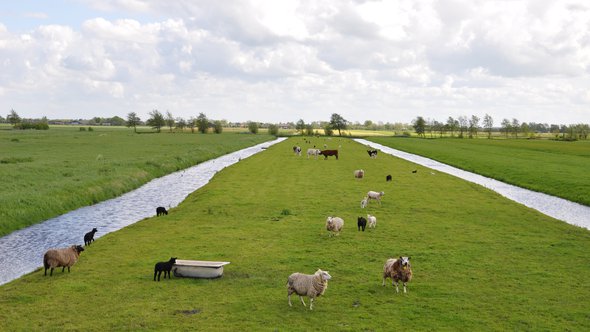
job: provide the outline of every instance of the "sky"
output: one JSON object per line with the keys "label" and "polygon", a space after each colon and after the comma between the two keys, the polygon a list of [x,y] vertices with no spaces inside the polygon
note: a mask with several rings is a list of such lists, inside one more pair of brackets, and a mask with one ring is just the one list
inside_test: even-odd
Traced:
{"label": "sky", "polygon": [[146,121],[152,109],[186,119],[203,114],[214,120],[271,122],[329,121],[331,114],[337,113],[350,122],[378,121],[409,123],[418,116],[444,122],[450,117],[491,115],[497,127],[503,119],[552,124],[590,123],[590,2],[583,0],[508,0],[494,1],[472,0],[222,0],[58,0],[46,1],[20,0],[0,2],[0,115],[5,117],[13,108],[22,118],[72,119],[119,116],[125,119],[131,111]]}

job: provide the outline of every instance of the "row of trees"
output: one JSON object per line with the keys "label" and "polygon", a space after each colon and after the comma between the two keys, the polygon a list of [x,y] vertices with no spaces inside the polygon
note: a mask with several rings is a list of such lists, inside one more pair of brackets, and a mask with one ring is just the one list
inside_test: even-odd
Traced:
{"label": "row of trees", "polygon": [[412,126],[417,134],[422,137],[425,137],[427,133],[433,138],[436,134],[440,137],[446,136],[463,138],[466,136],[470,138],[477,137],[480,130],[484,131],[488,138],[492,138],[492,132],[498,131],[502,133],[507,137],[511,136],[517,138],[521,135],[527,137],[533,137],[539,133],[552,133],[557,138],[573,140],[574,139],[587,139],[589,131],[589,124],[573,124],[568,126],[562,125],[519,122],[515,117],[511,120],[505,118],[501,122],[500,127],[494,127],[494,122],[492,117],[488,113],[481,119],[473,114],[470,118],[465,116],[461,116],[456,119],[449,116],[445,123],[430,119],[426,120],[421,115],[412,121]]}
{"label": "row of trees", "polygon": [[[165,116],[157,110],[154,110],[149,113],[149,119],[144,123],[160,132],[162,127],[168,126],[170,131],[174,129],[184,130],[185,128],[189,128],[193,133],[197,129],[198,132],[205,133],[212,127],[214,133],[220,134],[223,130],[224,123],[220,120],[214,121],[209,120],[204,113],[200,113],[197,118],[192,117],[187,120],[180,118],[174,118],[171,112],[167,111]],[[134,111],[127,115],[127,120],[125,124],[128,127],[133,127],[135,132],[137,132],[137,127],[143,123]]]}

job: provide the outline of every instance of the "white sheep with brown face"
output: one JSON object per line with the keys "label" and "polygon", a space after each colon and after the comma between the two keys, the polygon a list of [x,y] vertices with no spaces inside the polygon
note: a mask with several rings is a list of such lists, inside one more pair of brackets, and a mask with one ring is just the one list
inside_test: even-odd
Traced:
{"label": "white sheep with brown face", "polygon": [[68,268],[68,272],[70,272],[70,267],[74,265],[77,261],[81,253],[85,249],[80,245],[73,245],[67,248],[53,249],[49,249],[44,255],[43,262],[45,270],[44,276],[50,267],[50,277],[52,275],[54,268],[59,267],[63,267],[61,272],[64,272],[66,267]]}
{"label": "white sheep with brown face", "polygon": [[302,296],[307,296],[310,300],[310,310],[313,310],[313,302],[316,297],[322,296],[327,288],[328,281],[332,278],[328,271],[323,271],[319,268],[313,275],[303,274],[298,272],[291,274],[288,278],[287,286],[288,290],[288,300],[289,306],[292,306],[291,299],[291,294],[296,293],[299,297],[302,304],[306,306]]}
{"label": "white sheep with brown face", "polygon": [[412,271],[410,261],[410,257],[401,256],[397,259],[391,258],[387,260],[384,266],[383,271],[383,280],[382,285],[385,286],[385,281],[388,277],[392,279],[392,285],[395,285],[396,290],[399,294],[398,282],[402,281],[404,289],[404,293],[406,293],[406,286],[407,282],[411,281],[412,277]]}
{"label": "white sheep with brown face", "polygon": [[329,216],[326,221],[326,229],[331,232],[335,235],[339,234],[340,230],[341,231],[344,224],[344,220],[342,218]]}

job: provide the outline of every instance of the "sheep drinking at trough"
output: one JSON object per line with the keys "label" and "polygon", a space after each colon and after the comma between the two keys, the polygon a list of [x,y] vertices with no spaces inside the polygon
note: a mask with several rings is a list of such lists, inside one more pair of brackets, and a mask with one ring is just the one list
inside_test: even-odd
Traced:
{"label": "sheep drinking at trough", "polygon": [[47,269],[51,268],[50,273],[51,277],[55,267],[62,267],[62,272],[64,272],[66,267],[68,268],[68,272],[70,272],[70,267],[74,265],[78,260],[80,253],[85,249],[80,245],[73,245],[67,248],[54,249],[50,249],[44,254],[43,263],[45,270],[44,276],[46,276]]}
{"label": "sheep drinking at trough", "polygon": [[98,229],[94,228],[92,230],[84,235],[84,240],[85,246],[86,246],[90,245],[93,240],[94,242],[94,236]]}
{"label": "sheep drinking at trough", "polygon": [[375,228],[377,220],[375,216],[368,214],[367,213],[368,227],[371,228]]}
{"label": "sheep drinking at trough", "polygon": [[365,229],[365,228],[367,224],[367,219],[366,219],[363,217],[358,217],[357,219],[357,223],[358,231],[361,231],[361,228],[364,233]]}
{"label": "sheep drinking at trough", "polygon": [[326,271],[319,269],[313,275],[303,274],[298,272],[291,274],[288,278],[287,286],[288,290],[288,300],[289,306],[292,306],[291,299],[291,294],[296,293],[299,297],[303,305],[306,306],[302,296],[307,296],[310,300],[310,310],[313,310],[313,302],[316,297],[322,296],[327,288],[328,282],[331,278],[331,275]]}
{"label": "sheep drinking at trough", "polygon": [[160,277],[162,272],[164,272],[164,280],[168,274],[168,279],[171,279],[170,272],[172,268],[172,267],[176,262],[176,258],[172,257],[169,261],[165,262],[159,262],[155,264],[154,271],[154,281],[156,281],[156,274],[157,276],[158,281],[160,281]]}
{"label": "sheep drinking at trough", "polygon": [[364,176],[364,170],[360,169],[359,170],[355,170],[354,173],[354,177],[358,179],[362,179]]}
{"label": "sheep drinking at trough", "polygon": [[397,294],[399,293],[398,282],[402,281],[404,289],[404,293],[406,293],[406,286],[407,282],[411,281],[412,277],[412,271],[410,261],[410,257],[401,256],[397,259],[391,258],[387,260],[384,266],[383,271],[383,280],[382,285],[385,286],[385,281],[388,277],[392,279],[392,285],[395,285]]}
{"label": "sheep drinking at trough", "polygon": [[378,201],[381,206],[381,197],[384,196],[384,192],[383,191],[379,192],[373,191],[369,191],[367,194],[368,200],[374,200]]}
{"label": "sheep drinking at trough", "polygon": [[343,226],[344,222],[343,218],[329,216],[326,221],[326,229],[336,235],[340,232]]}

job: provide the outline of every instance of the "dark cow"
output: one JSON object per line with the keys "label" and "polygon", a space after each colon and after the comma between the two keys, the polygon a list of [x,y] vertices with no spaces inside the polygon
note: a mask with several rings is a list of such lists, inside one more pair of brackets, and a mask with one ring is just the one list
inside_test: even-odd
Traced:
{"label": "dark cow", "polygon": [[324,155],[325,159],[327,159],[329,155],[330,156],[335,156],[337,160],[338,158],[338,150],[322,150],[320,153],[320,155]]}
{"label": "dark cow", "polygon": [[157,216],[163,215],[167,215],[168,214],[167,210],[163,207],[157,207],[156,212],[157,212]]}
{"label": "dark cow", "polygon": [[387,175],[386,178],[387,183],[388,182],[392,181],[392,175]]}
{"label": "dark cow", "polygon": [[365,228],[367,224],[367,220],[363,217],[358,217],[357,222],[358,231],[361,231],[361,228],[364,233],[365,229]]}
{"label": "dark cow", "polygon": [[377,157],[378,150],[367,150],[368,153],[370,157],[374,159],[375,158]]}

